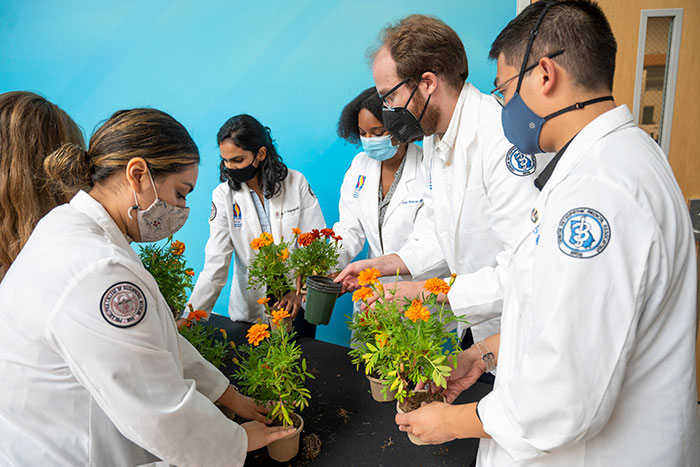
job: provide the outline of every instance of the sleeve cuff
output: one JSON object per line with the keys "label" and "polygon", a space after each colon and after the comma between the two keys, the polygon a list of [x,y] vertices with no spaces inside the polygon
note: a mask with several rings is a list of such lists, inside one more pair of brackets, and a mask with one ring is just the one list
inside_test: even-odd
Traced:
{"label": "sleeve cuff", "polygon": [[477,406],[477,413],[482,422],[484,431],[492,437],[495,442],[511,456],[514,460],[519,461],[534,458],[546,453],[538,449],[533,446],[520,434],[516,430],[512,425],[503,409],[504,388],[498,388],[482,398]]}

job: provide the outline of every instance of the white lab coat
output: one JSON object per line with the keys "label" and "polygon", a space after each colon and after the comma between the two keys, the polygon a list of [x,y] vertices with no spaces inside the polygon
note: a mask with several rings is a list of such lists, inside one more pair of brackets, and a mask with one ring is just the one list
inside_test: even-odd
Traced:
{"label": "white lab coat", "polygon": [[[212,403],[227,389],[228,379],[204,359],[177,331],[172,314],[153,279],[105,209],[85,192],[79,192],[70,203],[56,208],[42,219],[0,285],[0,375],[0,465],[37,466],[131,466],[163,460],[180,466],[242,465],[246,456],[247,438],[243,428],[226,418]],[[115,284],[126,282],[141,291],[141,317],[126,328],[109,323],[103,303]]]}
{"label": "white lab coat", "polygon": [[[489,290],[489,303],[501,297],[503,284],[495,270],[497,254],[513,249],[521,231],[528,228],[527,214],[538,193],[533,184],[535,175],[542,167],[542,160],[531,155],[534,164],[529,171],[515,171],[510,155],[514,149],[504,136],[501,121],[501,108],[491,96],[480,93],[475,86],[466,83],[461,92],[448,128],[441,139],[436,135],[424,138],[423,172],[427,184],[423,195],[424,205],[419,214],[412,237],[398,253],[414,277],[431,270],[465,275],[481,270],[483,290]],[[476,309],[483,314],[464,313],[460,309],[460,296],[450,293],[450,304],[455,314],[464,314],[471,323],[475,342],[499,332],[500,306]]]}
{"label": "white lab coat", "polygon": [[344,178],[340,191],[339,220],[333,227],[336,234],[341,236],[343,249],[339,258],[339,267],[344,268],[362,249],[366,240],[369,247],[368,258],[398,252],[410,235],[418,213],[423,204],[424,181],[421,173],[422,149],[414,144],[408,144],[402,176],[386,210],[382,228],[382,235],[380,240],[378,224],[378,194],[381,175],[381,162],[371,159],[363,152],[356,155]]}
{"label": "white lab coat", "polygon": [[[263,317],[264,307],[256,302],[265,295],[265,291],[253,289],[248,290],[248,267],[255,253],[250,246],[251,241],[262,234],[260,223],[248,186],[244,183],[239,191],[233,191],[226,183],[222,183],[214,189],[212,196],[212,212],[210,218],[210,235],[205,248],[205,265],[197,280],[189,301],[197,309],[205,310],[209,315],[227,279],[231,258],[235,252],[234,274],[229,301],[228,313],[231,319],[237,321],[253,322]],[[303,232],[325,228],[325,222],[317,199],[304,176],[300,172],[290,169],[279,193],[269,200],[271,228],[275,242],[293,240],[292,228],[298,228]]]}
{"label": "white lab coat", "polygon": [[[498,369],[493,392],[479,402],[478,411],[486,432],[494,439],[480,441],[478,464],[484,466],[639,466],[643,465],[700,466],[700,420],[697,415],[695,362],[696,316],[696,267],[693,237],[685,202],[664,154],[656,144],[634,124],[627,106],[620,106],[595,119],[574,138],[533,206],[538,210],[532,232],[525,235],[514,252],[508,271],[509,280],[504,300]],[[570,212],[589,212],[584,225]]]}

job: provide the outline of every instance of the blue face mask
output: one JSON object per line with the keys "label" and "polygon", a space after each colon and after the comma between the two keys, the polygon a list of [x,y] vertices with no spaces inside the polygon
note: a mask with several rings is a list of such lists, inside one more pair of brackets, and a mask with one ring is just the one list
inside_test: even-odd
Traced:
{"label": "blue face mask", "polygon": [[387,135],[383,136],[367,138],[360,136],[363,149],[367,156],[372,159],[381,162],[392,158],[398,152],[398,146],[392,145],[391,139],[391,135]]}
{"label": "blue face mask", "polygon": [[[527,68],[531,47],[540,25],[547,11],[554,3],[549,3],[543,10],[530,33],[530,38],[527,45],[519,76],[516,90],[512,98],[502,109],[502,123],[505,136],[519,151],[525,154],[534,154],[544,152],[539,145],[540,134],[545,121],[570,111],[580,109],[590,104],[608,100],[614,100],[612,96],[599,97],[584,102],[580,102],[542,117],[538,115],[528,107],[519,93],[524,75],[534,67]],[[552,58],[564,52],[560,50],[547,57]]]}

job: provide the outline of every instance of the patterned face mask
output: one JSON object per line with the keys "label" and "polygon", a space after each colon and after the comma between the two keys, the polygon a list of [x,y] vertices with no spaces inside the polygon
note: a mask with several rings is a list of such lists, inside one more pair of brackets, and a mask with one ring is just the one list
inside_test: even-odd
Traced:
{"label": "patterned face mask", "polygon": [[131,211],[137,209],[137,223],[140,235],[139,243],[155,242],[171,236],[181,228],[185,223],[189,214],[189,209],[171,205],[162,200],[158,197],[157,190],[149,169],[148,172],[156,197],[153,203],[146,210],[140,210],[136,193],[134,192],[135,205],[128,212],[128,218],[133,219]]}

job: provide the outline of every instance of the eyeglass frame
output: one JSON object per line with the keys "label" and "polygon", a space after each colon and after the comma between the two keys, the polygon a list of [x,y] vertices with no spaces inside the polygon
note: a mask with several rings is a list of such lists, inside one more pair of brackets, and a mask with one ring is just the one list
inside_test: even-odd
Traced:
{"label": "eyeglass frame", "polygon": [[[423,79],[421,73],[421,77],[413,78],[409,77],[401,81],[384,94],[379,94],[378,92],[379,97],[382,101],[383,105],[390,109],[394,109],[394,107],[385,99],[390,95],[400,88],[403,85],[407,83],[413,79],[417,79],[419,82]],[[413,90],[407,102],[411,102],[410,101],[417,90],[419,86],[416,86]],[[438,74],[434,72],[430,73]]]}
{"label": "eyeglass frame", "polygon": [[[506,84],[517,78],[522,74],[523,76],[534,69],[539,65],[539,59],[538,61],[521,72],[513,76],[502,83],[489,93],[499,104],[501,107],[505,107],[506,104],[504,96],[502,95],[503,89]],[[547,58],[552,59],[564,53],[564,48],[552,53],[545,56]],[[495,94],[499,91],[501,94]]]}

